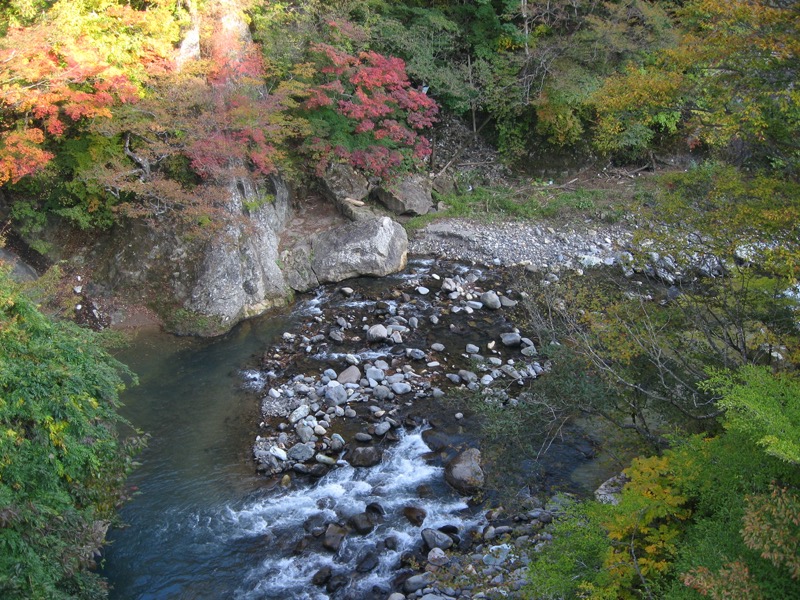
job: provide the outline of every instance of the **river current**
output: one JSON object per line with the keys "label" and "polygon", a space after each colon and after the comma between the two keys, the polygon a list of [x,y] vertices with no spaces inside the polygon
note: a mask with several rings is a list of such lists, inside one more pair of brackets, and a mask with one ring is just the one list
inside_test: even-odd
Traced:
{"label": "river current", "polygon": [[[140,384],[125,392],[123,414],[138,428],[151,436],[148,446],[139,457],[140,464],[128,481],[137,494],[120,512],[126,527],[111,530],[103,571],[112,586],[112,599],[155,598],[328,599],[325,589],[309,584],[313,574],[326,565],[347,578],[337,597],[364,597],[374,589],[386,590],[402,553],[418,542],[419,530],[400,515],[403,507],[416,504],[426,510],[425,528],[456,524],[465,529],[473,519],[465,502],[443,483],[442,468],[430,465],[421,457],[429,451],[419,431],[408,432],[386,452],[381,466],[357,470],[344,463],[319,481],[287,489],[267,485],[264,477],[257,476],[249,458],[259,402],[247,388],[245,368],[308,308],[302,304],[290,315],[250,320],[227,335],[213,340],[178,338],[155,332],[142,332],[119,357],[140,375]],[[338,552],[294,552],[295,547],[313,525],[345,520],[376,502],[386,512],[376,529],[366,536],[348,536]],[[377,560],[378,565],[364,575],[358,574],[359,563]],[[420,485],[432,492],[426,500],[418,498]]]}
{"label": "river current", "polygon": [[[386,447],[381,465],[356,470],[343,461],[319,481],[296,480],[287,488],[256,474],[250,453],[260,417],[258,396],[253,392],[254,369],[265,350],[279,341],[283,333],[319,313],[320,303],[332,301],[329,292],[299,302],[290,313],[254,319],[240,324],[229,334],[210,340],[179,338],[152,331],[141,331],[119,358],[139,374],[141,384],[124,392],[124,416],[151,437],[148,446],[138,458],[141,463],[128,480],[137,493],[120,511],[125,527],[111,529],[102,571],[111,584],[111,599],[182,599],[303,600],[387,598],[402,554],[420,543],[421,526],[411,524],[401,513],[408,506],[424,509],[422,528],[456,527],[463,534],[483,523],[444,481],[441,467],[426,460],[430,453],[420,430],[398,431],[399,441]],[[366,535],[348,534],[337,553],[320,548],[319,537],[327,523],[342,522],[377,505],[383,514],[374,530]],[[575,449],[556,445],[550,452],[552,464],[595,485],[598,473],[581,474]],[[406,272],[383,280],[360,280],[355,285],[387,287],[429,272],[433,261],[413,261]],[[310,583],[314,574],[329,567],[329,582],[338,580],[335,593]],[[336,357],[309,357],[320,364]],[[466,342],[459,337],[450,340],[454,346]],[[318,542],[303,545],[314,536]]]}

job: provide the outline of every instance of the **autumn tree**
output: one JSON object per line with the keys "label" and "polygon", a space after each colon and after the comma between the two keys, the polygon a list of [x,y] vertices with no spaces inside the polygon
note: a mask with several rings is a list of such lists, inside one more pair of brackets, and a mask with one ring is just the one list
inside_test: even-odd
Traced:
{"label": "autumn tree", "polygon": [[163,70],[178,34],[178,22],[172,3],[161,1],[143,3],[141,10],[110,0],[83,0],[76,2],[63,1],[41,6],[42,12],[25,11],[21,2],[7,10],[10,24],[0,44],[0,184],[12,185],[24,182],[24,193],[13,208],[18,216],[33,214],[34,204],[42,205],[88,224],[102,222],[108,213],[101,209],[105,204],[103,193],[96,185],[82,185],[80,176],[72,177],[83,165],[102,158],[109,146],[98,147],[86,132],[90,124],[111,120],[114,107],[135,103],[140,97],[142,84],[151,72]]}
{"label": "autumn tree", "polygon": [[751,156],[762,166],[777,167],[787,173],[796,172],[798,150],[795,140],[800,118],[800,100],[794,85],[798,76],[799,58],[797,7],[791,3],[744,0],[725,2],[714,0],[696,0],[683,4],[676,12],[684,32],[677,46],[656,53],[648,64],[630,66],[626,72],[609,78],[595,93],[593,102],[597,115],[595,143],[605,153],[640,153],[648,148],[656,135],[680,136],[691,149],[701,145],[724,150],[741,162]]}
{"label": "autumn tree", "polygon": [[345,161],[370,174],[386,178],[403,167],[408,169],[414,161],[421,161],[431,153],[430,144],[420,131],[432,126],[438,109],[437,104],[422,91],[413,88],[406,74],[404,62],[400,58],[387,57],[374,52],[363,52],[356,55],[347,53],[327,44],[318,44],[311,47],[321,81],[311,86],[304,106],[315,133],[304,148],[316,159],[318,173],[333,161]]}

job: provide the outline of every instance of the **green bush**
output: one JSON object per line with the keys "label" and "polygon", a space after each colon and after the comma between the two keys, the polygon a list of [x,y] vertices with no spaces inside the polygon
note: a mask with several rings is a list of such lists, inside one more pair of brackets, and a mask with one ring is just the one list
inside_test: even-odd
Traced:
{"label": "green bush", "polygon": [[69,323],[51,321],[37,310],[33,302],[21,294],[4,271],[0,271],[0,596],[4,598],[97,598],[105,596],[105,582],[91,570],[108,526],[114,521],[116,508],[124,498],[124,481],[141,438],[120,439],[117,428],[129,425],[117,414],[118,394],[129,371],[102,348],[95,334]]}

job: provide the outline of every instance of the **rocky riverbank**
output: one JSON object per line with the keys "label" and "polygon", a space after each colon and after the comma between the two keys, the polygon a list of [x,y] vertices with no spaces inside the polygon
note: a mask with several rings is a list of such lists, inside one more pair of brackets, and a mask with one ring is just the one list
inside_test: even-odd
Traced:
{"label": "rocky riverbank", "polygon": [[[265,352],[259,368],[245,372],[248,385],[260,392],[262,421],[252,452],[259,470],[284,486],[292,486],[297,478],[320,477],[345,465],[367,470],[380,464],[387,449],[407,431],[448,420],[466,434],[453,439],[436,426],[422,434],[434,463],[443,465],[443,479],[459,494],[477,501],[485,491],[485,464],[469,430],[473,423],[461,413],[447,412],[446,397],[469,394],[500,407],[516,403],[552,368],[546,350],[525,326],[526,287],[547,284],[557,271],[626,262],[626,232],[593,231],[584,235],[529,232],[528,244],[513,244],[512,223],[487,229],[446,221],[414,240],[416,250],[435,248],[438,255],[466,257],[479,263],[525,264],[529,270],[483,267],[416,258],[402,275],[382,280],[359,280],[347,286],[319,288],[316,296],[297,308],[303,313],[302,323]],[[414,504],[402,507],[402,515],[418,530],[387,582],[395,598],[483,598],[517,592],[524,583],[528,554],[549,538],[544,528],[561,508],[551,497],[529,497],[514,512],[490,511],[466,530],[454,522],[427,527],[425,510]],[[372,532],[385,519],[382,506],[369,506],[360,514],[330,518],[316,527],[300,550],[333,553],[334,565],[314,574],[313,582],[336,598],[349,598],[346,582],[370,575],[369,562],[350,572],[337,572],[336,557],[342,542]],[[387,586],[380,585],[372,598],[387,598]],[[528,272],[537,268],[548,271],[536,276]],[[487,243],[494,240],[502,251]]]}

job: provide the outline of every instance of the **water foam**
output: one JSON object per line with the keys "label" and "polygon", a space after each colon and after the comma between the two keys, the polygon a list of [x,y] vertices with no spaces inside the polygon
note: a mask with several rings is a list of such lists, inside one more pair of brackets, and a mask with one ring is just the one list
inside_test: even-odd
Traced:
{"label": "water foam", "polygon": [[[377,586],[387,588],[401,554],[419,543],[421,528],[412,525],[400,514],[403,508],[409,506],[422,507],[427,514],[422,527],[438,527],[449,523],[463,529],[475,524],[466,513],[467,503],[442,485],[443,469],[426,463],[422,455],[430,450],[422,439],[420,431],[404,435],[398,443],[386,450],[382,464],[369,469],[354,468],[347,464],[331,472],[311,487],[282,491],[253,500],[238,508],[229,507],[220,515],[221,529],[234,538],[263,537],[265,541],[264,559],[245,576],[236,599],[289,598],[304,600],[319,600],[337,597],[311,585],[311,578],[321,567],[330,567],[334,575],[344,575],[348,581],[339,593],[358,594]],[[326,551],[304,551],[297,555],[292,554],[293,548],[313,526],[322,527],[332,522],[343,523],[373,502],[379,503],[387,515],[368,535],[348,534],[336,555]],[[390,536],[397,541],[396,549],[379,551],[379,566],[366,575],[356,573],[357,563]],[[423,484],[441,488],[434,498],[419,498],[418,487]]]}

